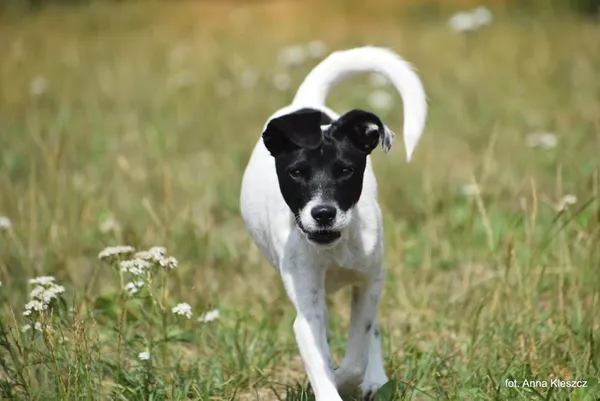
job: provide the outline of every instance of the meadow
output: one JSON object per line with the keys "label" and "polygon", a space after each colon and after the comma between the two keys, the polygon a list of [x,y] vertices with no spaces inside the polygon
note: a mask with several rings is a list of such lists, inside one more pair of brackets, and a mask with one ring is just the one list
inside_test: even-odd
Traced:
{"label": "meadow", "polygon": [[[452,10],[337,1],[319,5],[284,1],[238,4],[234,2],[126,3],[52,7],[20,16],[0,16],[0,247],[0,400],[313,400],[291,330],[295,314],[278,277],[251,242],[238,212],[242,172],[268,115],[291,100],[304,75],[331,51],[368,44],[390,47],[415,65],[428,93],[430,109],[426,130],[411,163],[406,163],[401,139],[387,156],[376,150],[373,155],[385,225],[387,279],[379,313],[387,371],[392,380],[377,400],[598,400],[600,367],[600,245],[599,153],[600,123],[600,21],[567,13],[531,13],[492,7],[493,21],[477,31],[457,32],[447,24]],[[339,113],[357,107],[374,111],[401,137],[402,117],[401,97],[377,76],[357,76],[334,89],[328,104]],[[349,316],[347,291],[331,298],[331,348],[338,361],[344,350]],[[553,379],[587,382],[583,388],[542,387]],[[539,386],[523,386],[523,380],[538,380]],[[135,251],[142,261],[127,263]]]}

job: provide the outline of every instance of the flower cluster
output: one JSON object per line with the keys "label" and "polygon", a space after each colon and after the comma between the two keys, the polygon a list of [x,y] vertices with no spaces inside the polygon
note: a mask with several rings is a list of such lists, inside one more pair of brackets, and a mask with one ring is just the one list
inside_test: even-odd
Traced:
{"label": "flower cluster", "polygon": [[143,361],[146,361],[150,359],[150,354],[148,350],[147,350],[138,354],[138,358]]}
{"label": "flower cluster", "polygon": [[207,312],[201,315],[198,319],[199,322],[206,323],[214,321],[220,318],[220,310],[216,309]]}
{"label": "flower cluster", "polygon": [[[161,246],[155,246],[150,249],[136,252],[135,248],[130,246],[120,245],[106,248],[98,254],[98,259],[114,262],[119,261],[118,265],[121,272],[129,274],[137,278],[127,283],[124,288],[131,296],[139,293],[145,285],[147,280],[159,269],[171,270],[178,266],[178,262],[176,258],[167,255],[166,248]],[[127,256],[132,258],[118,261],[120,256]]]}
{"label": "flower cluster", "polygon": [[125,289],[130,295],[134,295],[136,294],[144,287],[145,283],[143,280],[136,280],[138,281],[133,281],[128,283],[125,285]]}
{"label": "flower cluster", "polygon": [[492,21],[493,17],[490,10],[483,6],[480,6],[472,10],[456,13],[449,20],[449,24],[452,29],[457,32],[462,32],[475,31],[486,25],[489,25]]}
{"label": "flower cluster", "polygon": [[139,276],[149,273],[152,268],[161,267],[159,268],[175,269],[178,265],[178,261],[173,257],[167,257],[165,247],[155,246],[146,251],[141,251],[134,254],[133,259],[122,261],[120,264],[121,271],[130,273],[134,275]]}
{"label": "flower cluster", "polygon": [[136,250],[130,246],[115,246],[111,247],[108,247],[103,250],[97,255],[100,260],[105,260],[117,257],[123,255],[128,255],[134,252]]}
{"label": "flower cluster", "polygon": [[177,315],[185,316],[189,319],[191,318],[192,314],[191,306],[189,304],[185,303],[179,303],[179,304],[172,308],[172,312]]}
{"label": "flower cluster", "polygon": [[45,328],[46,332],[53,332],[53,328],[49,325],[45,325],[45,327],[39,322],[31,322],[29,323],[24,325],[21,329],[22,332],[25,332],[33,328],[35,330],[39,332],[43,332]]}
{"label": "flower cluster", "polygon": [[12,226],[11,220],[7,217],[3,216],[0,216],[0,231],[8,231]]}
{"label": "flower cluster", "polygon": [[39,312],[47,310],[54,299],[58,298],[59,295],[65,291],[64,287],[55,283],[55,278],[52,276],[41,276],[30,280],[29,283],[35,285],[30,294],[30,301],[25,306],[24,316],[30,316],[35,312]]}
{"label": "flower cluster", "polygon": [[166,250],[164,247],[156,246],[151,248],[147,251],[142,251],[135,254],[133,260],[138,261],[143,261],[165,268],[172,269],[178,267],[178,261],[173,257],[166,257]]}
{"label": "flower cluster", "polygon": [[535,132],[527,135],[526,140],[527,146],[531,148],[537,148],[547,150],[556,148],[558,144],[558,140],[557,136],[553,133],[547,132]]}

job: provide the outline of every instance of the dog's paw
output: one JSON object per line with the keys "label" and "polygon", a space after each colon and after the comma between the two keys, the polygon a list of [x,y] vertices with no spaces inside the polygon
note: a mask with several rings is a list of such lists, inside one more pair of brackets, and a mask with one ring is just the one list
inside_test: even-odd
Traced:
{"label": "dog's paw", "polygon": [[373,390],[369,390],[362,396],[362,400],[365,401],[372,401],[374,400],[377,389]]}
{"label": "dog's paw", "polygon": [[362,398],[363,401],[373,401],[377,392],[387,381],[388,380],[382,380],[384,381],[370,382],[361,384]]}
{"label": "dog's paw", "polygon": [[355,369],[343,369],[339,368],[335,370],[335,379],[337,388],[340,393],[347,394],[357,390],[363,380],[364,372],[361,372]]}

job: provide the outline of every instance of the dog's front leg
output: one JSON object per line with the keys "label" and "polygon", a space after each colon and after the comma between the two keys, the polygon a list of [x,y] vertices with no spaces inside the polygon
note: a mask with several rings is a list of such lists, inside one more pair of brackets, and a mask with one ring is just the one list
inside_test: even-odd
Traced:
{"label": "dog's front leg", "polygon": [[317,401],[342,401],[336,389],[334,372],[331,363],[331,358],[329,346],[327,339],[327,313],[325,297],[325,268],[314,261],[309,260],[306,253],[295,250],[291,250],[292,254],[285,258],[281,271],[283,281],[286,291],[296,310],[297,315],[293,327],[296,340],[309,380]]}
{"label": "dog's front leg", "polygon": [[[377,330],[377,311],[383,283],[383,268],[371,277],[365,285],[352,287],[352,294],[350,325],[348,337],[347,350],[339,368],[335,372],[337,386],[341,393],[353,391],[364,381],[368,363],[378,363],[370,361],[370,355],[375,330]],[[370,399],[371,387],[363,390],[364,399]],[[377,383],[380,385],[385,383]]]}

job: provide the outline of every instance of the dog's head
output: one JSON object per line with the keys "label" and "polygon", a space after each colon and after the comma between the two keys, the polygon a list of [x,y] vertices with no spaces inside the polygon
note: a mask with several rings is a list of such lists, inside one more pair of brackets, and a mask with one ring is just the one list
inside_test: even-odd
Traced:
{"label": "dog's head", "polygon": [[320,245],[331,245],[337,242],[343,230],[350,224],[353,208],[359,200],[363,186],[363,178],[368,155],[381,143],[385,153],[391,148],[394,135],[375,114],[361,110],[352,110],[333,121],[325,114],[317,110],[309,109],[303,109],[272,119],[267,125],[262,135],[264,144],[274,158],[281,193],[285,201],[296,218],[297,225],[307,236],[310,242]]}

